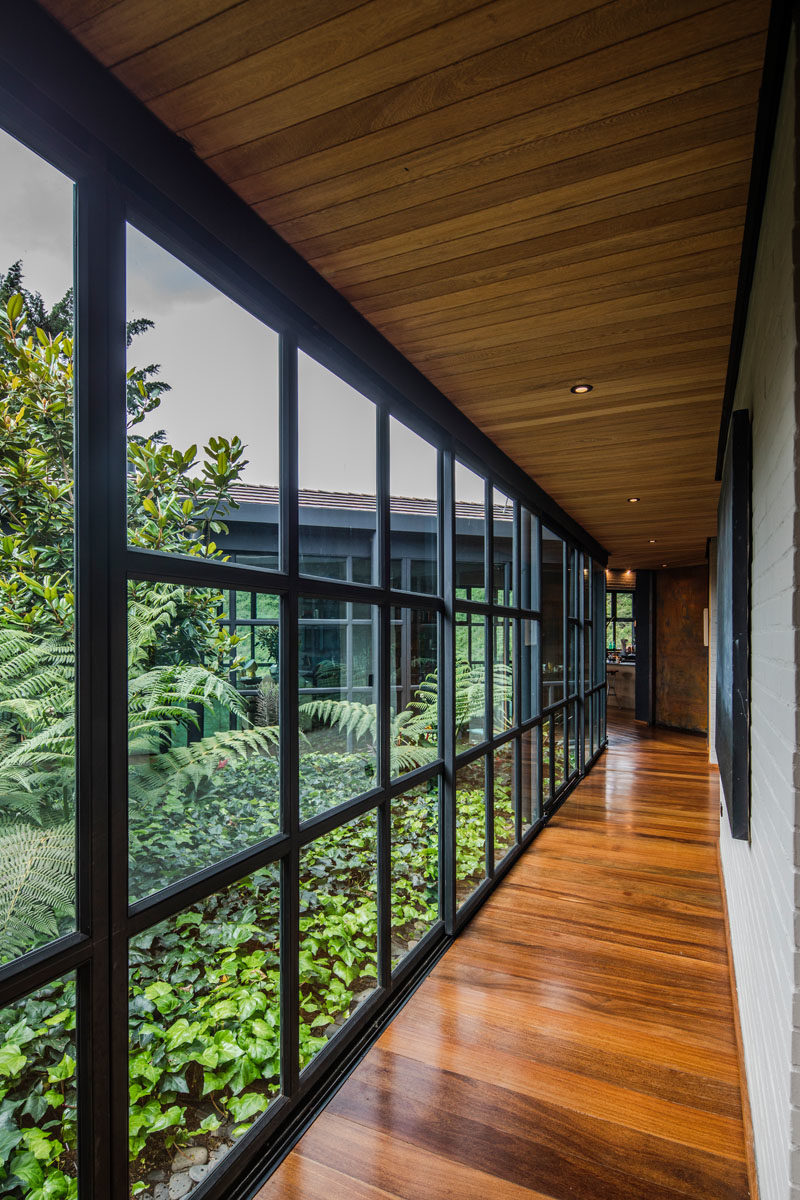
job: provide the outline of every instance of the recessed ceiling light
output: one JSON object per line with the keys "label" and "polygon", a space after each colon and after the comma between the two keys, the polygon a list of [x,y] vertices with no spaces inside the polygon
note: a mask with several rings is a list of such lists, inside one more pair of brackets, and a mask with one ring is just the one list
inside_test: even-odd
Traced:
{"label": "recessed ceiling light", "polygon": [[628,503],[635,503],[639,502],[640,498],[637,496],[631,496],[633,497],[628,497]]}
{"label": "recessed ceiling light", "polygon": [[571,394],[585,394],[591,392],[593,389],[593,385],[586,383],[580,383],[573,385],[570,389]]}
{"label": "recessed ceiling light", "polygon": [[656,539],[649,539],[650,544],[656,544]]}
{"label": "recessed ceiling light", "polygon": [[665,562],[661,564],[663,568],[665,568],[669,565]]}

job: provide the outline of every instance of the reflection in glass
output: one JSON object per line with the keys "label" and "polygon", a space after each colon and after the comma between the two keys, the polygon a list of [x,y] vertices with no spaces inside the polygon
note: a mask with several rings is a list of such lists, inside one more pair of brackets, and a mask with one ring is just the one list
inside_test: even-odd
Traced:
{"label": "reflection in glass", "polygon": [[486,699],[485,690],[486,617],[457,611],[455,620],[456,653],[455,690],[456,709],[455,718],[457,751],[486,740]]}
{"label": "reflection in glass", "polygon": [[553,714],[544,720],[542,727],[542,797],[545,806],[551,803],[553,798],[553,760],[552,756],[553,736]]}
{"label": "reflection in glass", "polygon": [[581,577],[579,573],[579,556],[577,550],[569,547],[567,552],[568,578],[569,616],[575,618],[579,617],[579,602],[581,587]]}
{"label": "reflection in glass", "polygon": [[494,752],[494,784],[493,797],[494,819],[494,858],[495,864],[499,863],[516,843],[515,807],[516,803],[516,742],[511,740]]}
{"label": "reflection in glass", "polygon": [[540,622],[536,620],[523,620],[521,624],[522,635],[521,650],[521,674],[520,685],[521,719],[525,721],[540,714]]}
{"label": "reflection in glass", "polygon": [[393,968],[405,957],[439,918],[439,780],[434,779],[391,800],[391,900],[392,922],[391,960]]}
{"label": "reflection in glass", "polygon": [[578,623],[570,621],[567,628],[568,660],[568,690],[570,695],[574,695],[578,691],[579,671],[578,653],[579,649],[578,630]]}
{"label": "reflection in glass", "polygon": [[437,526],[438,466],[436,448],[394,418],[390,418],[390,530],[393,586],[408,591],[436,594],[438,585]]}
{"label": "reflection in glass", "polygon": [[129,828],[130,898],[139,899],[276,833],[279,826],[279,790],[277,677],[279,652],[276,623],[250,627],[254,641],[258,632],[259,669],[248,653],[250,636],[239,636],[233,614],[247,608],[276,613],[278,598],[132,580],[128,585]]}
{"label": "reflection in glass", "polygon": [[486,877],[486,761],[483,756],[457,769],[455,802],[456,812],[456,908],[460,907]]}
{"label": "reflection in glass", "polygon": [[564,578],[564,544],[562,540],[542,526],[542,656],[543,702],[546,707],[564,698],[564,605],[563,600]]}
{"label": "reflection in glass", "polygon": [[0,1184],[0,1194],[7,1200],[26,1200],[31,1197],[77,1198],[77,1191],[76,984],[74,975],[67,975],[0,1009]]}
{"label": "reflection in glass", "polygon": [[570,778],[576,773],[578,766],[578,703],[573,703],[568,710],[567,768],[567,777]]}
{"label": "reflection in glass", "polygon": [[392,713],[391,749],[392,754],[391,773],[393,777],[432,762],[438,757],[438,713],[439,699],[438,676],[438,633],[437,614],[431,610],[394,608],[392,612],[391,631],[391,679]]}
{"label": "reflection in glass", "polygon": [[[280,1091],[279,919],[280,897],[278,867],[272,864],[132,938],[130,945],[129,1002],[130,1149],[132,1182],[144,1181],[154,1168],[168,1175],[178,1152],[200,1164],[219,1162]],[[190,1184],[200,1182],[185,1174]]]}
{"label": "reflection in glass", "polygon": [[554,713],[553,728],[553,745],[552,749],[554,764],[554,787],[556,792],[562,786],[565,780],[565,710],[561,708]]}
{"label": "reflection in glass", "polygon": [[589,623],[584,626],[584,652],[583,656],[584,688],[587,692],[592,685],[591,673],[592,657],[592,627]]}
{"label": "reflection in glass", "polygon": [[300,721],[300,814],[303,821],[376,786],[379,745],[376,672],[378,621],[376,606],[318,598],[301,598],[298,640]]}
{"label": "reflection in glass", "polygon": [[514,620],[494,616],[493,621],[493,659],[494,663],[493,682],[493,733],[497,735],[511,728],[515,722],[515,706],[514,693],[515,689],[514,648]]}
{"label": "reflection in glass", "polygon": [[298,356],[298,458],[300,571],[305,574],[365,583],[377,582],[375,545],[376,533],[376,412],[374,403],[302,351]]}
{"label": "reflection in glass", "polygon": [[584,554],[583,559],[583,584],[584,588],[583,607],[583,612],[584,620],[592,620],[591,588],[593,566],[591,558]]}
{"label": "reflection in glass", "polygon": [[596,566],[593,572],[592,601],[593,605],[593,672],[595,685],[605,681],[606,673],[606,618],[605,614],[606,598],[605,573],[602,568]]}
{"label": "reflection in glass", "polygon": [[337,828],[301,849],[300,863],[300,1065],[302,1070],[338,1031],[377,985],[377,820],[374,810]]}
{"label": "reflection in glass", "polygon": [[539,538],[539,519],[523,506],[521,511],[520,561],[521,583],[521,603],[523,607],[535,610],[539,609],[540,601]]}
{"label": "reflection in glass", "polygon": [[212,557],[216,546],[228,556],[247,556],[253,564],[275,568],[278,564],[278,335],[146,235],[129,225],[127,231],[128,380],[126,397],[128,432],[128,537],[131,544],[161,551],[196,553],[199,544]]}
{"label": "reflection in glass", "polygon": [[514,604],[514,502],[495,488],[492,493],[493,531],[493,597],[494,603],[507,606]]}
{"label": "reflection in glass", "polygon": [[521,742],[522,764],[520,786],[520,801],[522,828],[523,832],[537,821],[541,815],[541,798],[539,761],[541,729],[537,726],[523,733]]}
{"label": "reflection in glass", "polygon": [[3,434],[0,461],[0,770],[0,963],[5,963],[75,929],[75,640],[73,401],[73,182],[10,136],[0,130],[0,172],[3,181],[0,232],[0,425]]}
{"label": "reflection in glass", "polygon": [[486,599],[485,580],[485,531],[486,527],[485,508],[485,480],[457,461],[455,467],[455,594],[457,599],[469,599],[482,602]]}

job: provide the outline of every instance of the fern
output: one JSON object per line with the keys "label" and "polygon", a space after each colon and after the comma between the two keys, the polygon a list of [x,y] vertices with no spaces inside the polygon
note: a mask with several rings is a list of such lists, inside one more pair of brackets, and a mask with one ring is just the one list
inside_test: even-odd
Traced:
{"label": "fern", "polygon": [[69,823],[43,828],[16,822],[2,822],[0,826],[0,861],[4,865],[0,880],[0,943],[2,960],[7,961],[58,935],[60,921],[74,912],[74,829]]}
{"label": "fern", "polygon": [[240,730],[217,732],[185,747],[175,747],[131,763],[129,775],[129,794],[132,802],[152,798],[154,789],[161,789],[164,785],[194,786],[211,776],[219,767],[221,761],[225,760],[234,766],[254,755],[268,753],[276,747],[279,739],[278,730],[273,727],[252,727]]}
{"label": "fern", "polygon": [[[423,682],[406,708],[391,715],[390,735],[391,753],[391,772],[393,776],[431,763],[437,758],[436,739],[430,736],[438,727],[438,689],[435,675],[429,675]],[[368,741],[374,749],[377,743],[378,716],[376,704],[368,705],[355,701],[326,698],[309,702],[300,707],[301,713],[312,719],[339,729],[355,741]]]}
{"label": "fern", "polygon": [[[439,694],[437,673],[432,673],[423,680],[406,708],[391,716],[391,771],[393,776],[433,762],[437,756],[437,738],[431,736],[438,728]],[[377,706],[354,701],[326,698],[309,702],[300,707],[301,713],[312,719],[339,729],[355,741],[367,740],[374,749],[377,743]],[[455,669],[455,722],[457,739],[473,720],[485,722],[485,675],[483,667],[459,660]],[[513,692],[513,679],[510,666],[500,663],[493,668],[493,698],[496,716],[506,729],[509,724],[507,715]]]}

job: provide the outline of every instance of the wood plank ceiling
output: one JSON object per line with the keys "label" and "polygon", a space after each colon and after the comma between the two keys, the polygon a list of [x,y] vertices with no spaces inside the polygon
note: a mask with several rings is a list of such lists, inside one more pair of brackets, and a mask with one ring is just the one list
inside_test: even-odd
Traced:
{"label": "wood plank ceiling", "polygon": [[[768,0],[491,0],[295,0],[291,5],[267,0],[45,0],[45,7],[159,116],[446,394],[611,551],[611,564],[622,568],[700,562],[716,523],[715,457],[768,14]],[[570,386],[584,379],[594,386],[586,396],[571,395]]]}

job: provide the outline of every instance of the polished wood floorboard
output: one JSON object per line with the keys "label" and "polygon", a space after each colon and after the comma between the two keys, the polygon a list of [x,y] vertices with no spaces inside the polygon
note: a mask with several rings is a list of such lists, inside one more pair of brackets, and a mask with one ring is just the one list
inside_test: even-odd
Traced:
{"label": "polished wood floorboard", "polygon": [[258,1200],[700,1200],[746,1200],[748,1193],[740,1085],[716,852],[719,777],[707,767],[704,739],[637,726],[615,715],[610,720],[610,749],[481,910],[258,1195]]}

